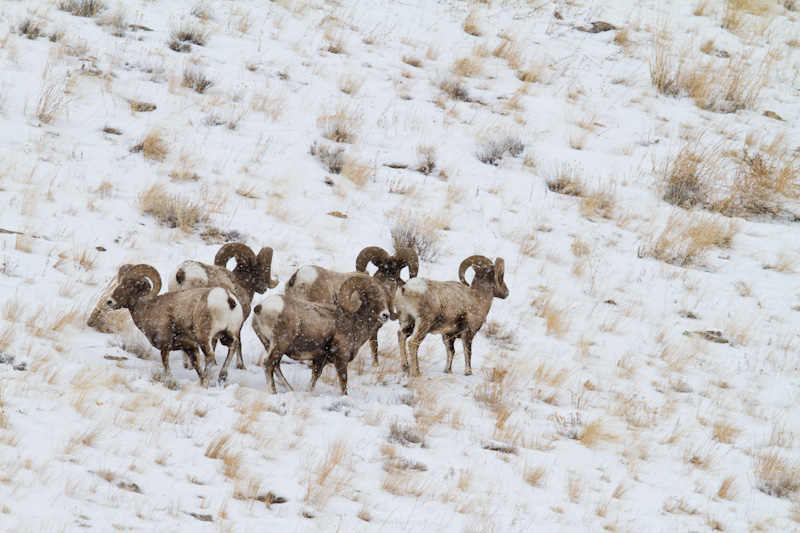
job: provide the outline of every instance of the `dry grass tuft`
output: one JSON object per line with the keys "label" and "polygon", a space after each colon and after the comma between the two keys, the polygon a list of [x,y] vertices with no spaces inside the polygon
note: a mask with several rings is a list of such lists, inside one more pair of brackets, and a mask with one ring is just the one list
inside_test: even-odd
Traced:
{"label": "dry grass tuft", "polygon": [[32,15],[28,15],[20,19],[15,28],[16,33],[30,40],[34,40],[43,34],[43,23],[39,19]]}
{"label": "dry grass tuft", "polygon": [[170,150],[164,137],[164,131],[161,127],[156,127],[147,132],[141,142],[131,148],[131,153],[137,153],[141,152],[146,159],[159,162],[164,160]]}
{"label": "dry grass tuft", "polygon": [[643,244],[639,247],[638,258],[649,257],[677,266],[686,267],[703,261],[706,253],[713,247],[725,248],[730,246],[733,238],[738,232],[739,225],[734,222],[720,217],[708,217],[697,215],[683,215],[679,213],[673,213],[668,220],[664,228],[658,235],[652,234],[645,236]]}
{"label": "dry grass tuft", "polygon": [[581,198],[579,205],[579,210],[582,215],[590,220],[594,220],[598,218],[607,219],[611,219],[616,205],[616,197],[610,189],[599,189],[587,194]]}
{"label": "dry grass tuft", "polygon": [[416,161],[415,170],[425,175],[429,175],[436,169],[437,151],[435,146],[423,146],[421,145],[417,147],[416,154]]}
{"label": "dry grass tuft", "polygon": [[357,131],[363,121],[360,117],[343,109],[334,113],[321,116],[317,118],[317,126],[321,131],[322,136],[335,142],[346,143],[353,143],[357,136]]}
{"label": "dry grass tuft", "polygon": [[792,497],[800,488],[800,464],[795,460],[788,459],[777,451],[765,451],[757,454],[753,460],[753,466],[756,488],[769,495],[784,498]]}
{"label": "dry grass tuft", "polygon": [[359,161],[353,157],[347,156],[341,170],[341,175],[353,183],[359,188],[361,188],[365,186],[369,180],[375,176],[375,167],[366,164]]}
{"label": "dry grass tuft", "polygon": [[468,34],[474,36],[479,37],[482,33],[478,25],[479,15],[476,10],[472,10],[468,15],[465,20],[463,26],[464,31]]}
{"label": "dry grass tuft", "polygon": [[779,154],[757,153],[752,155],[745,149],[737,160],[737,169],[729,190],[729,195],[716,203],[713,209],[730,216],[741,216],[746,214],[776,217],[782,212],[782,204],[786,199],[797,200],[800,196],[800,156],[793,154]]}
{"label": "dry grass tuft", "polygon": [[713,160],[707,152],[700,151],[687,143],[678,153],[675,157],[667,160],[661,173],[663,190],[662,197],[668,203],[685,208],[689,208],[698,204],[705,205],[715,177],[714,171],[717,167],[713,164]]}
{"label": "dry grass tuft", "polygon": [[169,194],[163,185],[153,185],[138,195],[136,202],[137,206],[142,213],[154,216],[160,224],[172,228],[179,228],[188,232],[198,224],[206,220],[207,216],[200,203],[190,201],[180,196]]}
{"label": "dry grass tuft", "polygon": [[570,328],[569,315],[566,308],[561,305],[556,303],[555,298],[551,295],[537,298],[532,302],[532,307],[534,308],[536,315],[545,320],[546,331],[548,335],[553,335],[560,338],[567,334]]}
{"label": "dry grass tuft", "polygon": [[533,487],[539,488],[543,488],[545,487],[549,471],[548,467],[543,465],[534,465],[526,462],[523,472],[522,477],[524,481]]}
{"label": "dry grass tuft", "polygon": [[717,492],[717,498],[734,501],[739,498],[741,491],[740,487],[736,485],[734,476],[729,476],[723,480]]}
{"label": "dry grass tuft", "polygon": [[564,195],[580,197],[584,195],[585,187],[582,177],[580,175],[581,169],[565,163],[559,166],[555,165],[546,166],[539,171],[546,183],[549,190]]}

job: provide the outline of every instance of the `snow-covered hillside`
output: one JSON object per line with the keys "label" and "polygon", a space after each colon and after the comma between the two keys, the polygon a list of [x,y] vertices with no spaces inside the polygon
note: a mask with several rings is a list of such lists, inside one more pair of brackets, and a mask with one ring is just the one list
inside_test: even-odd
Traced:
{"label": "snow-covered hillside", "polygon": [[[800,528],[800,277],[800,3],[794,0],[611,1],[307,0],[197,2],[86,0],[0,2],[0,529],[7,531],[602,531],[788,531]],[[204,388],[173,352],[172,381],[160,379],[160,357],[122,310],[108,314],[105,334],[85,325],[124,263],[151,263],[165,279],[185,259],[211,262],[222,243],[239,240],[254,248],[272,247],[278,295],[296,268],[310,263],[349,272],[363,247],[413,243],[421,253],[420,278],[456,281],[460,262],[472,254],[504,258],[510,297],[496,300],[473,346],[473,376],[465,376],[460,341],[452,374],[442,374],[447,353],[439,337],[428,336],[420,349],[421,376],[411,378],[401,370],[395,321],[380,329],[380,363],[373,366],[367,345],[350,366],[349,395],[341,398],[334,369],[328,366],[314,392],[265,393],[264,350],[248,322],[242,331],[246,370],[231,370],[228,385]],[[296,390],[303,391],[312,373],[306,366],[286,359],[281,367]]]}

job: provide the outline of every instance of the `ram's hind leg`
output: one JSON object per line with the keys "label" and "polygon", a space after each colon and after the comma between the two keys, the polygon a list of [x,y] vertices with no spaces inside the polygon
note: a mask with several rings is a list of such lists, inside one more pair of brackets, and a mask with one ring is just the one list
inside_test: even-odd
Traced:
{"label": "ram's hind leg", "polygon": [[462,333],[461,337],[464,348],[465,366],[465,375],[472,375],[471,362],[472,343],[475,333],[468,330]]}
{"label": "ram's hind leg", "polygon": [[451,373],[452,369],[452,363],[454,358],[455,352],[455,348],[454,344],[458,334],[443,334],[442,337],[446,348],[447,354],[447,359],[446,366],[443,373]]}
{"label": "ram's hind leg", "polygon": [[164,373],[165,377],[172,377],[169,365],[169,349],[162,349],[161,354],[162,364],[164,369]]}
{"label": "ram's hind leg", "polygon": [[377,329],[372,335],[369,340],[369,344],[372,355],[373,361],[373,365],[379,365],[378,352],[378,334]]}
{"label": "ram's hind leg", "polygon": [[[241,341],[240,336],[233,340],[233,341],[228,348],[228,352],[225,360],[219,373],[218,380],[219,384],[223,385],[227,382],[229,366],[235,353],[237,358],[241,358],[240,350],[241,352]],[[239,367],[237,364],[237,368],[245,368],[243,367]]]}
{"label": "ram's hind leg", "polygon": [[339,378],[341,394],[343,395],[347,395],[347,383],[348,379],[347,370],[347,363],[338,358],[334,360],[334,365],[336,369]]}
{"label": "ram's hind leg", "polygon": [[215,361],[214,349],[212,343],[210,342],[200,346],[205,357],[205,368],[201,370],[199,363],[196,368],[202,386],[207,388],[209,384],[209,375]]}
{"label": "ram's hind leg", "polygon": [[409,336],[413,333],[414,327],[414,318],[408,315],[404,315],[400,317],[398,332],[397,335],[403,371],[408,371],[409,366],[407,353],[406,342]]}
{"label": "ram's hind leg", "polygon": [[313,360],[312,365],[312,377],[309,385],[307,391],[312,392],[324,368],[327,363],[327,356],[325,355]]}
{"label": "ram's hind leg", "polygon": [[420,372],[418,360],[418,352],[421,343],[430,330],[431,324],[424,322],[421,320],[417,320],[415,328],[408,341],[410,353],[410,375],[420,375]]}
{"label": "ram's hind leg", "polygon": [[241,339],[237,338],[234,343],[229,349],[229,354],[232,349],[236,354],[237,369],[243,370],[247,369],[246,368],[243,361]]}

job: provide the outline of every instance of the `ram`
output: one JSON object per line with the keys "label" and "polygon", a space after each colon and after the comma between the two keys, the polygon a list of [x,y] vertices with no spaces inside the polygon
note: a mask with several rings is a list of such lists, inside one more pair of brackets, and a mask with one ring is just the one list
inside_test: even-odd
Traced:
{"label": "ram", "polygon": [[[203,386],[208,386],[210,369],[214,361],[214,345],[218,340],[224,345],[231,347],[236,343],[243,323],[242,307],[233,292],[219,287],[186,290],[158,295],[163,283],[156,269],[148,264],[123,265],[119,270],[117,286],[110,295],[107,305],[112,309],[128,308],[134,323],[142,332],[153,346],[160,351],[165,374],[170,377],[169,352],[173,350],[182,350],[187,353],[195,368]],[[198,350],[203,352],[206,361],[204,371],[197,362]]]}
{"label": "ram", "polygon": [[312,362],[312,377],[308,390],[312,391],[326,364],[331,363],[335,366],[339,379],[341,394],[347,395],[347,366],[374,331],[389,319],[388,299],[379,284],[368,276],[355,275],[346,279],[336,294],[334,304],[309,302],[284,295],[270,296],[254,308],[252,323],[255,331],[268,352],[264,363],[268,390],[272,393],[276,392],[274,377],[276,370],[281,381],[291,390],[279,367],[280,360],[285,355],[293,359]]}
{"label": "ram", "polygon": [[[373,246],[364,248],[358,255],[356,261],[356,272],[344,273],[333,271],[317,266],[304,266],[297,270],[287,282],[285,292],[287,296],[311,302],[324,303],[333,303],[337,293],[346,279],[359,274],[368,277],[367,268],[371,262],[378,268],[372,277],[383,289],[388,299],[390,318],[395,321],[397,317],[394,311],[394,297],[397,289],[406,283],[401,277],[402,270],[408,267],[409,279],[414,278],[418,275],[419,263],[417,254],[412,248],[399,248],[393,257],[380,247]],[[369,339],[374,365],[378,363],[377,327]]]}
{"label": "ram", "polygon": [[[245,244],[237,242],[224,244],[214,257],[214,266],[194,261],[184,261],[168,280],[168,290],[172,292],[180,290],[209,287],[221,287],[233,293],[241,304],[245,321],[250,313],[254,293],[262,293],[277,286],[278,280],[271,277],[271,268],[273,249],[265,246],[256,254]],[[231,347],[219,374],[219,381],[224,383],[227,379],[228,368],[232,358],[232,354],[236,354],[237,368],[244,369],[240,336],[238,333],[235,344]],[[233,270],[228,270],[226,266],[231,258],[235,258],[236,264]]]}
{"label": "ram", "polygon": [[[408,338],[411,361],[410,374],[419,375],[418,352],[420,344],[427,334],[441,334],[447,351],[447,361],[444,373],[451,373],[455,350],[455,340],[460,337],[464,347],[465,375],[472,375],[471,364],[472,340],[485,322],[494,297],[504,299],[510,294],[504,280],[504,259],[498,258],[494,263],[482,255],[474,255],[463,260],[459,268],[459,282],[449,281],[435,281],[419,278],[411,280],[397,290],[395,304],[399,317],[398,341],[404,369],[408,368],[406,344]],[[466,280],[465,274],[470,267],[475,273],[471,286]]]}

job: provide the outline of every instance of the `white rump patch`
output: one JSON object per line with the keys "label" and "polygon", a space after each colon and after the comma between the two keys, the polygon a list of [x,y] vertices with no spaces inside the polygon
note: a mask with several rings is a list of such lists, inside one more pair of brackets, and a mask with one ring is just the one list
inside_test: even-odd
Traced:
{"label": "white rump patch", "polygon": [[267,317],[274,319],[283,311],[284,305],[283,296],[279,295],[272,295],[263,300],[261,304],[262,308],[261,315]]}
{"label": "white rump patch", "polygon": [[304,266],[299,269],[296,274],[294,287],[299,288],[306,288],[314,283],[319,276],[319,273],[317,268],[313,266]]}
{"label": "white rump patch", "polygon": [[178,270],[182,270],[184,274],[184,283],[178,284],[176,277],[177,271],[170,276],[168,284],[168,290],[171,291],[195,288],[203,288],[208,286],[208,277],[205,267],[200,263],[193,261],[186,261],[179,265]]}
{"label": "white rump patch", "polygon": [[403,287],[403,291],[406,292],[416,294],[423,294],[427,292],[428,288],[427,284],[425,280],[421,278],[411,278]]}
{"label": "white rump patch", "polygon": [[[240,302],[231,294],[227,290],[218,287],[210,290],[207,300],[208,308],[212,319],[211,323],[212,335],[225,330],[232,334],[237,333],[241,328],[243,321],[243,312]],[[236,303],[235,309],[231,309],[228,300],[230,296]]]}
{"label": "white rump patch", "polygon": [[273,332],[271,326],[275,321],[277,317],[284,309],[284,305],[283,296],[279,295],[272,295],[263,300],[260,304],[262,310],[258,313],[254,312],[252,321],[254,329],[258,330],[262,336],[272,341],[273,337]]}

